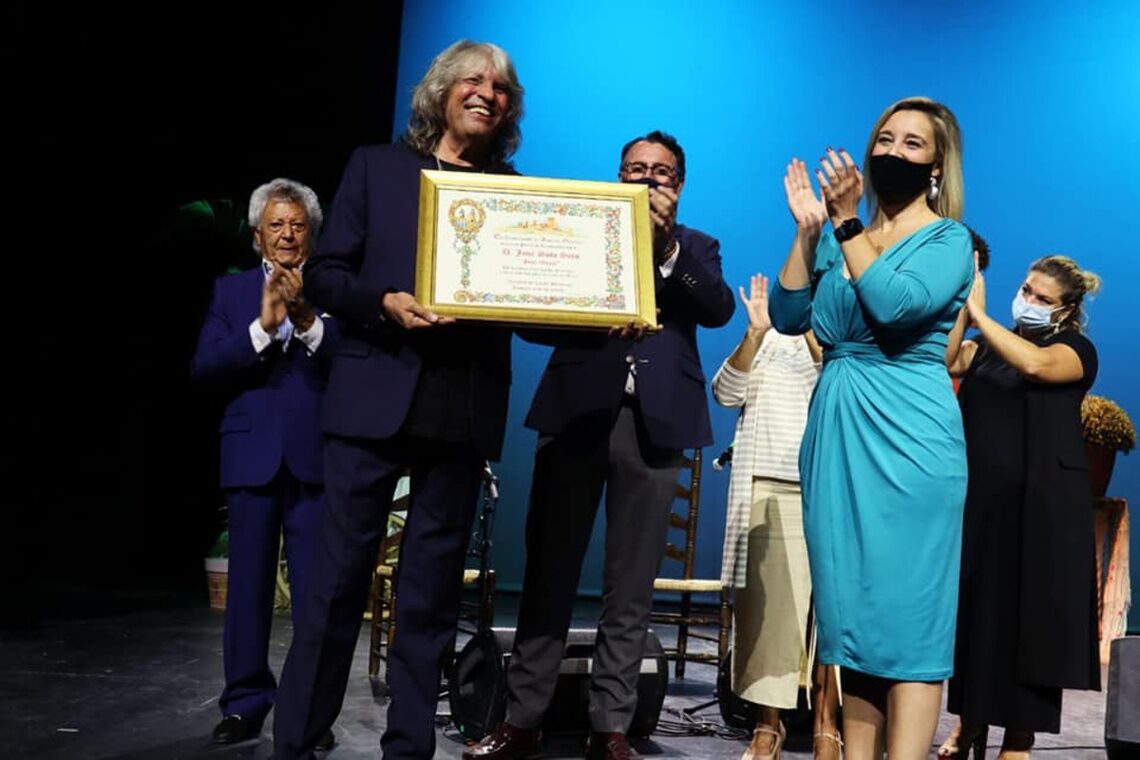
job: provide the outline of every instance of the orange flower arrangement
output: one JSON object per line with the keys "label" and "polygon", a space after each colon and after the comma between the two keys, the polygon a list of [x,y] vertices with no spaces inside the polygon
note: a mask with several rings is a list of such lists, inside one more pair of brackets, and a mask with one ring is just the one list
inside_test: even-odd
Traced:
{"label": "orange flower arrangement", "polygon": [[1116,451],[1128,452],[1136,446],[1136,430],[1127,413],[1117,404],[1106,398],[1088,393],[1081,404],[1081,416],[1084,439],[1088,442],[1101,445]]}

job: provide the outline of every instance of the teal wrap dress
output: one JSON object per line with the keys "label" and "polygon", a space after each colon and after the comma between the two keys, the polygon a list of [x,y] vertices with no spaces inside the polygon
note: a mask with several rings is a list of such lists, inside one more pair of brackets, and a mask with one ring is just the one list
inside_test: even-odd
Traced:
{"label": "teal wrap dress", "polygon": [[812,328],[824,351],[824,365],[810,407],[800,455],[805,527],[817,614],[820,661],[876,676],[907,681],[939,681],[952,675],[963,514],[967,472],[962,421],[945,364],[946,338],[972,285],[974,263],[970,233],[960,222],[942,218],[923,227],[884,251],[857,280],[844,277],[842,252],[831,233],[820,237],[810,287],[790,291],[776,281],[770,295],[770,313],[776,330],[795,335]]}

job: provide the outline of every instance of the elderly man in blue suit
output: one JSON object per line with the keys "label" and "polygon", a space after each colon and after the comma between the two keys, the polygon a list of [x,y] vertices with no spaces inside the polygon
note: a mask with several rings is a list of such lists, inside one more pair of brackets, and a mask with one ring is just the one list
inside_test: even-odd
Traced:
{"label": "elderly man in blue suit", "polygon": [[527,560],[519,620],[507,677],[509,691],[506,721],[484,740],[463,753],[464,760],[528,758],[540,751],[542,719],[554,692],[581,568],[604,486],[606,490],[606,533],[603,604],[590,681],[588,759],[635,757],[625,737],[636,705],[636,681],[643,653],[653,586],[665,545],[668,520],[684,448],[712,443],[704,376],[696,345],[696,326],[718,327],[727,323],[734,312],[734,296],[722,277],[718,241],[702,232],[675,223],[677,203],[685,180],[685,152],[672,136],[656,131],[630,141],[623,149],[618,179],[649,184],[656,264],[656,293],[661,329],[641,340],[629,340],[628,329],[605,335],[571,335],[557,341],[525,422],[539,433],[526,532]]}
{"label": "elderly man in blue suit", "polygon": [[[310,188],[289,179],[276,179],[255,189],[249,203],[249,222],[261,263],[256,268],[218,278],[192,362],[192,375],[221,383],[228,397],[221,425],[221,484],[228,507],[229,574],[224,633],[225,686],[219,701],[223,717],[213,732],[215,742],[228,744],[255,737],[275,701],[276,683],[267,660],[280,537],[283,532],[293,600],[293,617],[297,619],[323,504],[322,443],[318,415],[332,349],[338,336],[335,322],[322,318],[304,298],[302,270],[323,221],[317,196]],[[321,737],[322,744],[332,746],[331,732]]]}
{"label": "elderly man in blue suit", "polygon": [[421,169],[514,173],[507,161],[518,145],[523,92],[508,55],[495,45],[460,41],[438,55],[413,93],[411,122],[400,144],[359,148],[349,159],[319,248],[306,270],[305,293],[342,322],[342,341],[333,362],[324,409],[327,504],[305,604],[283,672],[275,723],[275,754],[278,759],[310,758],[316,738],[332,724],[343,699],[375,561],[397,480],[410,468],[411,497],[402,540],[397,595],[398,635],[394,637],[387,664],[392,696],[381,746],[385,758],[431,758],[442,661],[452,644],[458,617],[464,560],[485,460],[498,458],[502,446],[510,381],[510,330],[437,316],[413,297]]}

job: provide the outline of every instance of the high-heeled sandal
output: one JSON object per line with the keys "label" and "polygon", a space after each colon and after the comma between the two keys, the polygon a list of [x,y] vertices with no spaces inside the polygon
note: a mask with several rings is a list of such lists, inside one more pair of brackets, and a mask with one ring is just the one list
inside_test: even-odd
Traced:
{"label": "high-heeled sandal", "polygon": [[775,736],[776,740],[771,751],[762,754],[755,752],[750,744],[742,755],[740,760],[779,760],[784,740],[786,736],[786,729],[781,721],[778,731],[766,726],[757,726],[753,732],[753,742],[760,735],[766,734]]}
{"label": "high-heeled sandal", "polygon": [[988,739],[988,726],[984,727],[966,742],[966,754],[961,754],[960,744],[962,737],[961,725],[958,734],[950,737],[940,746],[937,752],[937,757],[941,760],[969,760],[973,758],[979,760],[984,760],[986,747]]}
{"label": "high-heeled sandal", "polygon": [[825,739],[830,741],[837,745],[839,752],[839,757],[843,758],[843,750],[844,744],[840,736],[836,734],[825,732],[818,732],[813,735],[813,759],[815,756],[815,747],[819,742],[820,739]]}

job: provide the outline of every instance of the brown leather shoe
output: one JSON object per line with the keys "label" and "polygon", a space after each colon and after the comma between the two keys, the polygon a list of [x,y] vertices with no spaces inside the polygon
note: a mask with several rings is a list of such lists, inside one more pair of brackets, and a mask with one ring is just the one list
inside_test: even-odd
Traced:
{"label": "brown leather shoe", "polygon": [[541,730],[537,728],[531,729],[518,728],[504,721],[498,725],[494,731],[477,743],[466,748],[462,754],[463,760],[531,760],[541,756]]}
{"label": "brown leather shoe", "polygon": [[625,734],[618,732],[592,732],[589,736],[586,746],[586,760],[631,760],[639,756],[629,744]]}

